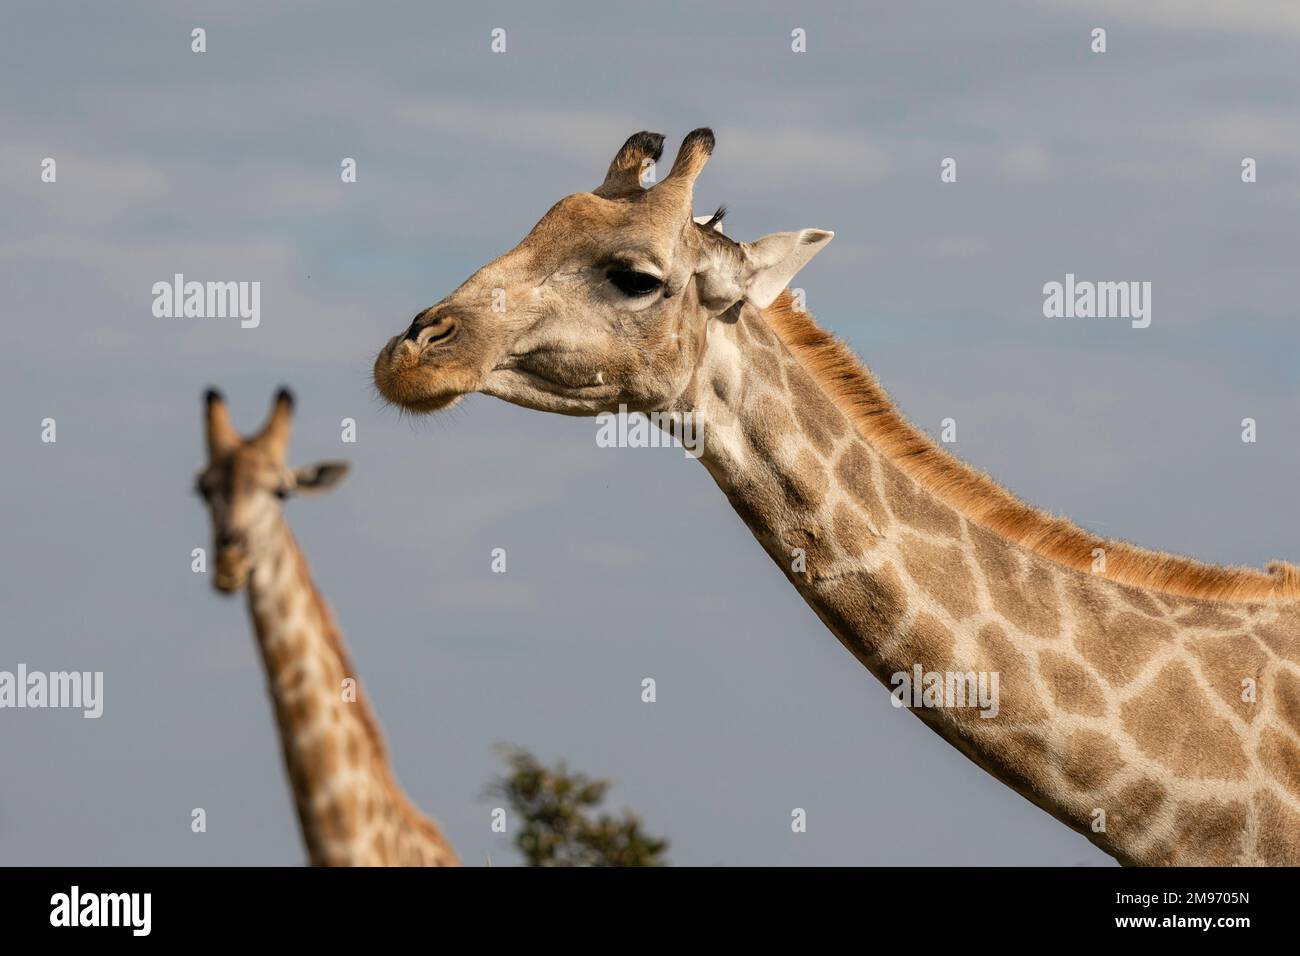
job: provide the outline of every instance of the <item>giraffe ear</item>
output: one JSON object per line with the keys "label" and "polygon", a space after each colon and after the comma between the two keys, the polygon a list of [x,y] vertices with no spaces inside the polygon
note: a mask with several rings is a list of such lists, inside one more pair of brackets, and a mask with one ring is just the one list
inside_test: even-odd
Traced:
{"label": "giraffe ear", "polygon": [[741,243],[745,266],[743,278],[745,299],[760,309],[767,308],[795,276],[834,236],[833,232],[811,228],[793,232],[774,233],[752,243]]}
{"label": "giraffe ear", "polygon": [[350,463],[345,461],[324,461],[296,469],[294,473],[295,482],[292,492],[309,494],[320,493],[331,489],[343,479],[350,469]]}

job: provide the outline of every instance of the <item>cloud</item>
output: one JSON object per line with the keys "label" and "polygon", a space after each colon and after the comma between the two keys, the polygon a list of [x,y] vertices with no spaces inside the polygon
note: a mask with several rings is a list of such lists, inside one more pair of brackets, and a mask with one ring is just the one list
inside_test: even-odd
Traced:
{"label": "cloud", "polygon": [[1050,166],[1047,154],[1041,145],[1035,142],[1026,142],[1011,147],[1003,156],[1000,163],[1000,168],[1005,175],[1013,179],[1030,178],[1042,178],[1048,174]]}
{"label": "cloud", "polygon": [[1264,156],[1292,159],[1300,157],[1300,121],[1289,115],[1274,115],[1246,112],[1235,112],[1199,116],[1174,125],[1163,125],[1157,129],[1170,141],[1181,141],[1212,155],[1237,160],[1249,155],[1258,159]]}
{"label": "cloud", "polygon": [[737,166],[746,177],[752,177],[764,184],[799,179],[837,182],[879,179],[891,172],[893,163],[886,151],[861,136],[799,128],[737,128],[723,127],[718,132],[719,142],[724,143],[729,154],[744,158]]}
{"label": "cloud", "polygon": [[1300,40],[1300,6],[1290,0],[1234,0],[1230,3],[1219,0],[1141,0],[1135,3],[1128,0],[1050,0],[1055,6],[1071,10],[1089,13],[1097,26],[1106,26],[1105,20],[1144,24],[1174,30],[1189,30],[1281,36],[1293,40]]}

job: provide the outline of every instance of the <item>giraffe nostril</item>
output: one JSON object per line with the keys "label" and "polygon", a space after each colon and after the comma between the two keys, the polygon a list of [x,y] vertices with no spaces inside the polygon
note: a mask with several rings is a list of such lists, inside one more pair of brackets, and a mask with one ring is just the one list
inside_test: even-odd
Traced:
{"label": "giraffe nostril", "polygon": [[219,537],[217,543],[219,549],[226,549],[240,547],[244,544],[244,535],[239,532],[231,531],[223,533]]}
{"label": "giraffe nostril", "polygon": [[427,325],[417,333],[416,341],[418,345],[425,347],[446,340],[451,337],[458,327],[454,319],[447,317],[440,317]]}

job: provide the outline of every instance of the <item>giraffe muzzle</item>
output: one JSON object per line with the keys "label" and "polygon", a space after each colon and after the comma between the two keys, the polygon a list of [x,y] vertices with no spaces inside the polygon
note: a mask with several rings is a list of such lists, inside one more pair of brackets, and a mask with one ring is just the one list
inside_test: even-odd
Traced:
{"label": "giraffe muzzle", "polygon": [[245,584],[250,570],[250,561],[243,547],[227,547],[218,550],[213,586],[220,592],[228,594],[236,592]]}

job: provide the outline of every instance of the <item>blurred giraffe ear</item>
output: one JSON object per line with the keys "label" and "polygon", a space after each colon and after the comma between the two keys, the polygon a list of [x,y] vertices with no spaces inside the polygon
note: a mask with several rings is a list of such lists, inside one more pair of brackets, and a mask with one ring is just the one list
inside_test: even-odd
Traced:
{"label": "blurred giraffe ear", "polygon": [[834,236],[833,232],[817,229],[805,229],[798,231],[771,234],[753,243],[741,243],[744,264],[742,280],[745,299],[760,309],[767,308],[787,286],[793,278]]}
{"label": "blurred giraffe ear", "polygon": [[294,486],[291,492],[307,494],[323,493],[337,485],[346,475],[350,469],[350,463],[346,461],[323,461],[296,469],[294,473]]}

